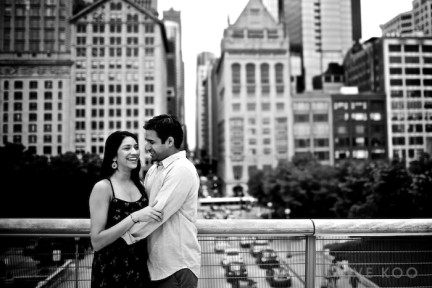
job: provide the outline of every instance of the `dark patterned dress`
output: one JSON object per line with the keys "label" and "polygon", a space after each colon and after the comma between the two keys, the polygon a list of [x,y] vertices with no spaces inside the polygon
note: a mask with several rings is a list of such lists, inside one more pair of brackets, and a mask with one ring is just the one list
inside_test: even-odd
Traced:
{"label": "dark patterned dress", "polygon": [[[106,287],[111,288],[139,288],[150,287],[150,278],[147,266],[147,260],[148,256],[146,238],[132,245],[127,245],[124,239],[120,238],[111,244],[98,251],[95,251],[92,265],[91,288],[98,288]],[[141,198],[135,202],[130,202],[119,199],[115,197],[114,190],[111,183],[113,194],[112,200],[109,206],[107,224],[106,229],[110,228],[128,216],[133,212],[148,206],[148,198],[143,194]]]}

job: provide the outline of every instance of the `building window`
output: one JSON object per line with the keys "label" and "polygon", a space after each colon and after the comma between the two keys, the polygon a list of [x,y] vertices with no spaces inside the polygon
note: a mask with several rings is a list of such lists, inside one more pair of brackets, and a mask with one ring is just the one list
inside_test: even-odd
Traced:
{"label": "building window", "polygon": [[251,63],[250,63],[246,65],[246,78],[247,84],[255,84],[255,65]]}
{"label": "building window", "polygon": [[269,64],[265,63],[264,63],[260,65],[261,79],[261,83],[264,84],[268,84],[269,82]]}
{"label": "building window", "polygon": [[304,123],[309,122],[309,114],[294,114],[294,122],[297,123]]}

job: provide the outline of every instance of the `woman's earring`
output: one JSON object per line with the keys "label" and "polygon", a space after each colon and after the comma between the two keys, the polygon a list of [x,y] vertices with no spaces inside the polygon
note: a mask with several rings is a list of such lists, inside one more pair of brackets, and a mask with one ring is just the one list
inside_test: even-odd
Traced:
{"label": "woman's earring", "polygon": [[113,161],[111,166],[113,170],[114,168],[114,170],[117,169],[118,166],[116,161]]}

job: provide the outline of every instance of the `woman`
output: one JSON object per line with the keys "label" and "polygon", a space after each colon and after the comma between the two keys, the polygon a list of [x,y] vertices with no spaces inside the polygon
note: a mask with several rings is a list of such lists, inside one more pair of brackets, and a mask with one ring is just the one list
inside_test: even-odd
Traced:
{"label": "woman", "polygon": [[143,221],[161,221],[162,217],[161,212],[148,205],[148,199],[139,177],[140,167],[140,154],[137,142],[137,136],[127,131],[116,131],[109,136],[106,141],[102,169],[102,179],[94,185],[89,200],[91,223],[90,229],[92,246],[95,251],[92,267],[91,287],[97,288],[104,287],[114,288],[137,287],[150,287],[150,279],[147,267],[147,248],[145,239],[132,245],[127,245],[121,237],[127,231],[136,223]]}

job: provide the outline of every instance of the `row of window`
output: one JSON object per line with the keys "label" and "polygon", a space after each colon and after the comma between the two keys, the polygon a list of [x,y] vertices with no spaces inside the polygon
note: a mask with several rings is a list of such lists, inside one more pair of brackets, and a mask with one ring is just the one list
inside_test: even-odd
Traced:
{"label": "row of window", "polygon": [[[21,92],[14,92],[13,95],[13,100],[18,101],[22,101],[27,95]],[[29,92],[28,94],[28,99],[31,100],[37,100],[38,98],[38,92]],[[45,92],[43,93],[44,97],[44,100],[53,100],[53,93],[51,92]],[[9,100],[9,92],[4,92],[3,94],[3,98],[4,102]],[[57,93],[58,97],[58,100],[62,100],[63,96],[63,92],[59,92]],[[4,112],[8,110],[8,108],[4,108]],[[9,105],[8,104],[7,102],[3,104],[5,105]]]}
{"label": "row of window", "polygon": [[[43,110],[48,111],[54,110],[53,109],[53,103],[49,102],[45,102],[44,104],[43,102]],[[33,111],[38,110],[38,103],[34,102],[30,102],[28,107],[29,111]],[[7,112],[8,110],[8,103],[4,103],[3,108],[3,112]],[[57,109],[61,111],[62,109],[62,103],[57,103]],[[14,105],[14,108],[19,107]],[[21,110],[17,110],[15,111],[19,111]]]}
{"label": "row of window", "polygon": [[347,134],[350,132],[357,134],[365,134],[369,132],[379,134],[383,133],[385,130],[385,125],[373,125],[367,126],[360,124],[356,124],[358,125],[351,126],[341,125],[337,125],[335,129],[335,133],[338,135],[342,135]]}
{"label": "row of window", "polygon": [[[92,24],[92,32],[95,33],[105,33],[106,30],[111,34],[114,33],[122,33],[122,29],[122,23],[115,22],[114,24],[113,22],[107,23],[99,23],[101,22]],[[123,32],[128,33],[138,33],[139,31],[139,25],[137,24],[132,24],[129,22],[125,25],[127,30]],[[77,33],[82,34],[88,33],[87,25],[82,23],[81,23],[77,25]],[[152,33],[147,31],[148,28],[151,32],[153,28],[149,28],[145,25],[146,33]],[[110,28],[105,30],[106,24]]]}
{"label": "row of window", "polygon": [[432,75],[432,68],[427,67],[421,69],[417,67],[407,67],[404,69],[403,69],[399,67],[390,67],[389,72],[392,75]]}
{"label": "row of window", "polygon": [[389,44],[389,52],[402,52],[402,47],[404,52],[410,52],[408,53],[416,52],[420,52],[420,48],[423,53],[432,53],[432,45],[428,45],[424,44],[423,45],[413,44],[403,44],[405,45],[397,44]]}
{"label": "row of window", "polygon": [[392,127],[392,132],[395,133],[403,133],[408,132],[413,133],[432,132],[432,124],[411,124],[407,125],[403,124],[393,124]]}
{"label": "row of window", "polygon": [[[77,57],[85,57],[89,56],[96,57],[105,57],[106,55],[112,57],[121,57],[123,54],[127,57],[139,57],[139,47],[108,47],[110,48],[102,47],[92,47],[91,50],[83,47],[76,48],[76,53]],[[144,56],[154,56],[154,47],[144,47]]]}
{"label": "row of window", "polygon": [[[310,115],[308,114],[294,114],[293,119],[294,119],[294,123],[309,123],[310,121]],[[318,114],[313,114],[312,117],[312,121],[315,122],[328,122],[328,114],[325,114],[322,113]]]}
{"label": "row of window", "polygon": [[[296,138],[298,139],[294,139],[294,147],[297,148],[310,148],[311,146],[311,139],[307,138]],[[329,139],[327,138],[315,138],[317,139],[313,139],[313,147],[318,148],[330,147],[329,146]]]}
{"label": "row of window", "polygon": [[[28,121],[33,122],[37,122],[38,120],[38,113],[29,113],[28,116]],[[53,121],[53,118],[51,113],[44,113],[43,116],[43,121]],[[15,113],[14,116],[14,121],[16,121],[21,122],[22,115],[18,113]],[[9,122],[9,114],[7,113],[3,113],[3,123],[5,123]],[[58,113],[57,116],[57,121],[62,121],[63,117],[62,118],[62,113]],[[15,119],[20,119],[19,121]]]}
{"label": "row of window", "polygon": [[405,109],[405,107],[408,109],[432,109],[432,101],[424,101],[426,102],[418,101],[410,101],[406,102],[400,101],[392,101],[391,104],[392,109]]}
{"label": "row of window", "polygon": [[427,86],[432,86],[432,79],[390,79],[390,86],[403,86],[405,83],[405,86],[422,86],[420,85]]}
{"label": "row of window", "polygon": [[403,59],[405,64],[420,64],[421,62],[420,60],[422,59],[422,63],[425,64],[432,64],[432,57],[428,57],[410,56],[403,57],[397,56],[390,56],[389,59],[389,63],[392,64],[401,64]]}
{"label": "row of window", "polygon": [[[109,117],[121,117],[122,115],[122,110],[120,109],[108,109],[107,112],[109,113],[107,113]],[[104,117],[105,115],[105,109],[92,109],[91,112],[91,117]],[[127,117],[138,117],[139,115],[139,109],[125,109],[126,118]],[[85,109],[75,109],[75,114],[77,118],[85,118],[86,116]],[[153,113],[152,111],[148,111],[149,113]]]}
{"label": "row of window", "polygon": [[[107,38],[97,36],[99,37],[93,37],[91,38],[93,46],[94,45],[104,45],[105,43],[105,39],[109,39],[109,44],[112,45],[121,45],[122,43],[122,37],[111,37]],[[131,45],[138,45],[139,41],[139,37],[126,37],[126,43],[124,44]],[[89,39],[85,36],[80,36],[82,37],[77,37],[77,45],[86,45],[87,43],[87,39]],[[154,37],[144,37],[144,43],[147,45],[153,45],[154,43]]]}
{"label": "row of window", "polygon": [[[393,137],[392,140],[392,144],[395,145],[406,145],[406,142],[408,142],[408,145],[423,145],[424,143],[424,137],[422,136],[412,136],[410,137]],[[408,140],[408,141],[405,140],[409,139]]]}
{"label": "row of window", "polygon": [[[90,125],[90,129],[93,130],[101,130],[105,129],[105,126],[107,123],[108,129],[129,129],[127,130],[134,129],[139,129],[140,127],[139,122],[137,121],[124,121],[125,124],[122,128],[122,121],[91,121]],[[75,128],[77,131],[86,130],[86,122],[84,121],[76,121],[75,124]],[[85,138],[80,140],[81,142],[85,142]],[[150,117],[154,115],[145,115]]]}
{"label": "row of window", "polygon": [[[423,97],[421,96],[428,97],[432,97],[432,90],[406,90],[406,97],[412,98]],[[391,90],[390,93],[391,97],[393,98],[404,97],[404,90]]]}
{"label": "row of window", "polygon": [[[12,132],[17,133],[22,133],[23,131],[23,126],[20,124],[16,124],[12,125]],[[31,133],[37,133],[38,131],[38,125],[36,124],[29,124],[28,127],[28,132]],[[53,125],[51,124],[43,124],[43,128],[42,131],[45,132],[53,132]],[[9,133],[9,128],[10,126],[6,124],[4,124],[3,127],[3,133]],[[58,124],[57,127],[57,132],[62,132],[62,124]]]}
{"label": "row of window", "polygon": [[415,157],[417,158],[421,156],[424,152],[424,150],[422,149],[394,149],[393,152],[393,156],[394,158],[398,158],[398,157],[402,159],[407,157],[407,153],[406,153],[408,150],[408,156],[409,158],[413,158]]}
{"label": "row of window", "polygon": [[407,120],[432,120],[432,112],[426,112],[424,113],[420,111],[421,112],[409,112],[409,111],[405,113],[405,111],[399,111],[395,112],[392,112],[392,117],[391,119],[395,121],[402,121],[406,119]]}
{"label": "row of window", "polygon": [[334,102],[333,107],[334,110],[350,110],[348,109],[355,110],[384,110],[385,106],[384,101],[380,101],[376,100],[377,101],[370,101],[370,103],[362,101],[356,101],[350,102],[340,101]]}
{"label": "row of window", "polygon": [[278,39],[279,37],[278,30],[274,29],[261,30],[257,29],[250,29],[246,30],[233,30],[232,33],[232,37],[235,38],[239,38],[260,39],[265,39],[263,38],[272,39]]}
{"label": "row of window", "polygon": [[335,147],[364,147],[369,145],[373,147],[385,146],[385,142],[383,138],[376,137],[372,137],[369,141],[369,137],[356,137],[352,138],[348,137],[336,137],[334,140]]}
{"label": "row of window", "polygon": [[384,149],[374,149],[370,152],[367,150],[353,150],[353,151],[341,149],[337,149],[336,151],[335,149],[335,160],[342,160],[350,158],[354,159],[358,159],[360,160],[369,158],[373,160],[380,159],[384,159],[386,156],[385,152],[386,153]]}
{"label": "row of window", "polygon": [[[106,86],[105,84],[92,84],[91,87],[91,91],[92,93],[96,93],[98,92],[103,93],[105,92],[105,88],[107,87],[107,91],[111,93],[121,93],[124,88],[126,93],[139,92],[139,85],[137,84],[130,84],[123,86],[120,84],[110,84]],[[76,93],[85,93],[86,91],[86,85],[84,84],[77,84],[76,87]],[[146,84],[145,89],[149,91],[153,91],[153,87],[155,87],[151,84]]]}
{"label": "row of window", "polygon": [[352,113],[335,113],[334,117],[336,121],[346,121],[350,120],[357,121],[368,121],[368,119],[372,121],[380,121],[384,119],[383,114],[379,112],[363,113],[359,112],[355,113],[356,112]]}
{"label": "row of window", "polygon": [[[246,107],[247,111],[256,111],[258,105],[255,103],[246,103]],[[260,108],[261,106],[261,111],[270,111],[271,105],[271,103],[261,103]],[[276,111],[285,111],[285,103],[275,103]],[[241,103],[233,103],[232,106],[232,111],[237,112],[241,111]]]}
{"label": "row of window", "polygon": [[[20,90],[26,88],[25,86],[26,82],[17,80],[19,81],[13,81],[13,87],[16,90]],[[54,87],[54,81],[43,81],[43,84],[44,85],[40,88],[49,89],[53,89]],[[38,89],[39,87],[39,83],[41,83],[42,81],[29,81],[28,84],[29,84],[28,88],[31,89]],[[4,90],[9,90],[11,85],[10,84],[11,81],[6,80],[3,82],[3,86]],[[57,88],[62,90],[63,86],[63,81],[57,81]]]}
{"label": "row of window", "polygon": [[[232,85],[232,89],[233,97],[237,99],[240,95],[242,88],[241,90],[241,85]],[[255,85],[250,85],[249,83],[246,87],[246,92],[248,96],[255,95],[255,94],[257,90]],[[269,95],[271,91],[271,86],[269,85],[262,85],[261,88],[261,94],[264,96],[269,96]],[[275,85],[277,86],[274,86],[276,94],[283,96],[281,95],[285,90],[285,86],[283,85]]]}
{"label": "row of window", "polygon": [[[248,63],[245,65],[246,81],[247,84],[252,84],[256,83],[256,67],[257,65],[253,63]],[[270,83],[270,65],[267,63],[263,63],[259,65],[260,79],[260,83]],[[241,64],[237,63],[233,63],[231,66],[232,83],[233,85],[241,83]],[[284,65],[281,63],[276,63],[274,66],[275,83],[284,84]]]}

